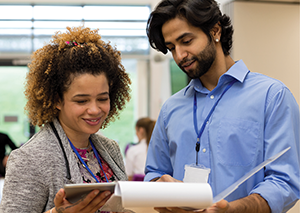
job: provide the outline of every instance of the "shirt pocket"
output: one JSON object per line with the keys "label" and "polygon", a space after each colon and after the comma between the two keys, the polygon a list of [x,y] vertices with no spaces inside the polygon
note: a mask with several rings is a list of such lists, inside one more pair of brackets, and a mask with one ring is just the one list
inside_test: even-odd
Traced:
{"label": "shirt pocket", "polygon": [[259,123],[254,121],[235,119],[230,119],[226,118],[221,120],[218,127],[217,148],[217,156],[220,163],[226,166],[248,166],[252,164],[255,158],[258,147],[259,135]]}

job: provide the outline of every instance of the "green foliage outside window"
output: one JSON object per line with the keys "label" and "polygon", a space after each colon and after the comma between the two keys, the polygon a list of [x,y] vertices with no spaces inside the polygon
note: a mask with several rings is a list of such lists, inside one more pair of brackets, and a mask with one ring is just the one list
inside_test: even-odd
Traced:
{"label": "green foliage outside window", "polygon": [[171,81],[171,90],[172,94],[173,94],[184,88],[186,85],[187,87],[188,78],[186,74],[181,70],[173,59],[170,62]]}
{"label": "green foliage outside window", "polygon": [[[19,67],[4,67],[0,67],[0,76],[1,74],[0,83],[0,131],[8,135],[13,142],[18,146],[27,141],[29,136],[29,123],[24,111],[24,108],[26,101],[24,93],[24,82],[27,70],[29,69],[25,66]],[[16,117],[17,121],[11,122],[5,122],[5,117],[10,116]]]}
{"label": "green foliage outside window", "polygon": [[117,118],[115,122],[110,123],[110,125],[105,129],[100,131],[103,135],[118,142],[119,145],[122,153],[124,156],[124,151],[127,144],[131,142],[133,142],[135,135],[135,125],[136,119],[135,110],[136,94],[135,96],[136,86],[136,61],[134,60],[125,60],[124,59],[123,64],[126,70],[130,75],[131,81],[132,81],[131,88],[131,100],[126,104],[126,108],[122,111],[121,112],[118,120]]}

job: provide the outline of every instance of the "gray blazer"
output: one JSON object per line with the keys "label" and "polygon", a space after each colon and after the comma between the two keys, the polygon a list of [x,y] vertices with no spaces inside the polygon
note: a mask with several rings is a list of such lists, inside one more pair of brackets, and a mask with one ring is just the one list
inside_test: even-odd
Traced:
{"label": "gray blazer", "polygon": [[[8,160],[1,204],[0,205],[0,213],[14,213],[18,212],[27,213],[40,213],[48,210],[54,207],[54,198],[59,189],[63,188],[64,184],[75,183],[83,183],[82,177],[77,164],[76,158],[65,134],[58,120],[55,120],[54,123],[62,142],[70,167],[71,180],[66,179],[67,171],[65,161],[62,150],[56,137],[52,130],[51,126],[47,124],[25,144],[19,148],[11,152]],[[100,135],[92,134],[91,139],[97,150],[103,159],[107,162],[114,173],[117,180],[127,180],[122,156],[118,144],[114,141]]]}

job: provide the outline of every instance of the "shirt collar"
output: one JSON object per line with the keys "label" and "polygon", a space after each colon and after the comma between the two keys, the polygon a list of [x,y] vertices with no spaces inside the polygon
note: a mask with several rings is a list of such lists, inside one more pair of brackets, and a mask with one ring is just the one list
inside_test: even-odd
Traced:
{"label": "shirt collar", "polygon": [[240,61],[236,61],[236,63],[225,73],[221,76],[219,82],[223,76],[231,76],[231,77],[236,79],[242,83],[243,83],[247,75],[250,71],[249,70],[246,66],[242,60],[238,60]]}
{"label": "shirt collar", "polygon": [[[249,70],[246,66],[242,60],[238,60],[240,61],[236,61],[234,65],[225,73],[219,78],[218,86],[221,82],[222,85],[224,83],[230,79],[234,78],[242,83],[243,83],[247,75],[250,71]],[[185,96],[190,87],[191,88],[194,88],[196,91],[204,93],[208,93],[211,92],[204,87],[199,79],[192,79],[186,88],[184,94]]]}

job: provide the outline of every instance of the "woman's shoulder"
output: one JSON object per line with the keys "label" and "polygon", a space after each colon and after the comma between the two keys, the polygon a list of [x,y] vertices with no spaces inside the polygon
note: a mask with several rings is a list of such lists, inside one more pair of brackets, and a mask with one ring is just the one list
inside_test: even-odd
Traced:
{"label": "woman's shoulder", "polygon": [[36,172],[39,173],[36,168],[41,171],[45,169],[53,168],[54,163],[57,166],[63,164],[56,160],[60,149],[56,146],[56,143],[50,133],[46,131],[43,127],[40,131],[33,136],[24,144],[20,147],[16,149],[11,152],[8,161],[11,172],[15,172],[17,170],[25,172],[26,171],[31,174]]}
{"label": "woman's shoulder", "polygon": [[26,158],[30,159],[31,157],[35,159],[43,159],[48,156],[52,156],[46,153],[57,152],[56,142],[55,141],[55,137],[49,130],[49,129],[43,127],[26,142],[18,148],[12,151],[10,155],[17,157],[19,158],[17,159]]}
{"label": "woman's shoulder", "polygon": [[47,127],[41,127],[41,129],[31,137],[28,141],[23,144],[20,148],[25,149],[32,149],[36,147],[36,148],[40,148],[40,147],[45,145],[51,143],[52,140],[56,140],[55,139],[52,134]]}

